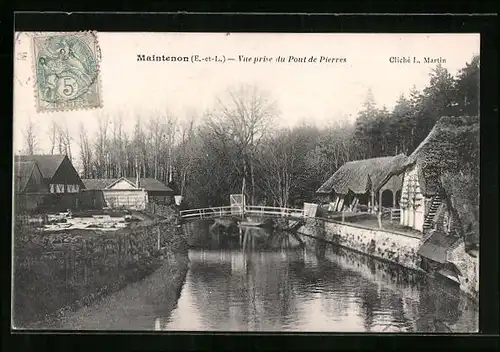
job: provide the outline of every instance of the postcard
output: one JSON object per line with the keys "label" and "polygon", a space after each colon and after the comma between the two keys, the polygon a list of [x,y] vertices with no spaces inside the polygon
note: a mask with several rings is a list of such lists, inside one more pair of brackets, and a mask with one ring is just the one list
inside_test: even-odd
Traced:
{"label": "postcard", "polygon": [[244,33],[88,32],[15,32],[12,216],[12,329],[30,330],[197,331],[436,333],[478,332],[479,262],[479,34]]}

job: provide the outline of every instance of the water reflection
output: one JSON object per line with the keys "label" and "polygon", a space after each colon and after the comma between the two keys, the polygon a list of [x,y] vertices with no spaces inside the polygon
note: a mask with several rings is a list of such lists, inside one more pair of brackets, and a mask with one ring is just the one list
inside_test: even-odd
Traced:
{"label": "water reflection", "polygon": [[[473,332],[478,330],[478,310],[472,303],[461,295],[458,288],[445,282],[427,278],[351,251],[317,242],[313,248],[304,246],[290,234],[257,228],[249,228],[244,251],[244,233],[222,233],[216,236],[191,237],[192,244],[207,247],[189,250],[190,264],[183,281],[181,293],[172,291],[169,281],[169,267],[165,266],[143,280],[127,287],[86,309],[80,310],[66,318],[61,328],[78,329],[226,331],[324,331],[347,332]],[[211,223],[206,223],[206,231]]]}
{"label": "water reflection", "polygon": [[301,248],[266,250],[259,248],[262,239],[257,238],[252,250],[230,249],[203,249],[190,251],[190,267],[178,306],[161,329],[170,330],[265,331],[300,331],[443,332],[468,332],[477,330],[477,310],[453,287],[406,272],[398,268],[349,251],[323,245],[310,249]]}

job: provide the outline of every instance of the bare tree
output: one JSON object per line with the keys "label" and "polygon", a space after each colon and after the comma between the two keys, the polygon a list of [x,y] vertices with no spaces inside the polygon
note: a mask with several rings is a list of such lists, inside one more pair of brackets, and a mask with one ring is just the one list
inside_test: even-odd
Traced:
{"label": "bare tree", "polygon": [[88,135],[82,122],[80,125],[80,156],[83,169],[83,178],[90,178],[93,176],[92,167],[92,150],[89,142]]}
{"label": "bare tree", "polygon": [[261,172],[260,182],[263,188],[281,208],[289,205],[292,193],[299,193],[308,181],[310,174],[310,167],[308,161],[308,153],[313,143],[314,145],[316,138],[316,130],[301,126],[294,129],[283,129],[279,131],[271,137],[266,139],[264,145],[260,148],[261,154],[259,159]]}
{"label": "bare tree", "polygon": [[72,162],[72,155],[71,144],[72,138],[69,132],[69,130],[68,125],[66,120],[64,120],[63,124],[59,129],[60,140],[62,141],[63,148],[64,154],[68,156],[68,157]]}
{"label": "bare tree", "polygon": [[49,135],[49,139],[51,143],[51,145],[50,154],[53,155],[56,146],[59,128],[59,127],[56,121],[53,119],[51,122],[48,133]]}
{"label": "bare tree", "polygon": [[25,143],[26,149],[26,154],[31,155],[35,154],[37,147],[38,142],[36,137],[36,133],[35,126],[32,120],[30,118],[24,132]]}
{"label": "bare tree", "polygon": [[183,123],[179,124],[178,134],[178,142],[175,151],[175,167],[179,181],[180,195],[185,196],[186,186],[188,181],[188,177],[196,166],[194,161],[199,145],[195,130],[195,124],[196,118],[192,113]]}
{"label": "bare tree", "polygon": [[109,169],[108,146],[108,132],[109,118],[106,116],[97,116],[98,128],[94,145],[95,143],[96,160],[95,158],[96,174],[97,177],[110,177]]}
{"label": "bare tree", "polygon": [[112,124],[112,142],[111,140],[112,147],[110,152],[111,162],[110,160],[111,174],[114,177],[119,177],[124,176],[123,145],[123,123],[122,114],[118,113],[114,118]]}
{"label": "bare tree", "polygon": [[235,167],[242,177],[242,192],[246,194],[246,182],[249,177],[251,185],[251,202],[255,204],[255,177],[254,162],[256,151],[262,139],[268,134],[273,121],[277,114],[277,110],[276,103],[270,99],[267,93],[260,90],[254,86],[243,85],[235,89],[229,89],[226,97],[217,100],[217,107],[215,112],[211,116],[209,120],[209,125],[215,133],[220,137],[224,135],[229,136],[230,148],[235,148],[236,154],[236,162]]}

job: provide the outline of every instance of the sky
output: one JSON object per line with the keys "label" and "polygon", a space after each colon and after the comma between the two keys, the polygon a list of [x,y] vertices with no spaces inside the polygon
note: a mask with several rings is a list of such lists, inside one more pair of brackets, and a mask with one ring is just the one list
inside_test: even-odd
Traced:
{"label": "sky", "polygon": [[[446,59],[442,65],[454,75],[479,51],[480,41],[479,34],[330,34],[226,33],[118,33],[98,32],[97,37],[101,52],[100,79],[103,107],[99,109],[37,114],[35,107],[32,37],[34,33],[20,33],[15,43],[14,82],[14,152],[18,152],[25,147],[23,133],[30,119],[34,124],[37,140],[37,153],[48,153],[50,145],[48,131],[51,121],[66,122],[73,139],[72,146],[73,154],[77,155],[79,126],[83,123],[90,136],[95,134],[98,119],[108,115],[111,119],[121,113],[127,131],[131,132],[136,118],[147,119],[153,114],[172,114],[181,120],[192,114],[200,115],[214,106],[217,97],[221,97],[228,88],[246,84],[254,85],[266,92],[276,101],[279,111],[278,123],[283,126],[292,126],[304,121],[321,126],[337,120],[354,121],[370,87],[379,107],[392,108],[402,92],[407,94],[414,84],[419,91],[428,84],[430,70],[437,64],[424,62],[424,56]],[[225,63],[205,62],[151,62],[137,61],[137,54],[149,55],[217,57],[236,58]],[[415,57],[421,63],[390,63],[391,57]],[[345,62],[318,62],[321,56],[328,58],[344,58]],[[272,58],[272,62],[252,62],[255,57]],[[298,59],[306,57],[306,62],[289,62],[290,55]],[[252,58],[250,62],[238,62],[239,55]],[[277,56],[285,57],[285,62],[276,62]],[[310,57],[316,57],[317,62],[307,62]]]}

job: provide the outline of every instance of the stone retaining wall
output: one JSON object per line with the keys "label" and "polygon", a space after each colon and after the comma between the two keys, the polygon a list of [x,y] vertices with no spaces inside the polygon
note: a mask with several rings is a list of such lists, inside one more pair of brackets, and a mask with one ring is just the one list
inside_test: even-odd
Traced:
{"label": "stone retaining wall", "polygon": [[350,224],[345,224],[319,219],[308,219],[305,225],[298,229],[298,234],[305,235],[304,239],[306,244],[312,240],[306,236],[322,239],[339,245],[374,257],[392,262],[413,270],[421,271],[420,266],[420,258],[417,252],[421,244],[420,238],[412,237],[381,230],[367,228]]}
{"label": "stone retaining wall", "polygon": [[[417,253],[422,243],[420,238],[383,230],[369,228],[349,223],[349,224],[316,218],[308,219],[305,225],[299,228],[298,232],[302,237],[306,245],[314,245],[315,239],[321,239],[370,256],[391,262],[416,271],[423,271],[420,267],[421,258]],[[449,253],[449,261],[455,264],[462,274],[459,278],[461,290],[471,297],[477,300],[479,295],[479,259],[472,257],[465,252],[465,248],[463,244]]]}

